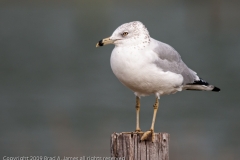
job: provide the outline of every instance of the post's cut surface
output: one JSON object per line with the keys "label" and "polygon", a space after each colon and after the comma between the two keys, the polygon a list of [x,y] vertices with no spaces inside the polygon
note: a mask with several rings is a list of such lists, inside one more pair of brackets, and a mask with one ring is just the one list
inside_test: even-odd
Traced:
{"label": "post's cut surface", "polygon": [[140,141],[142,134],[138,134],[134,133],[133,134],[129,133],[113,133],[111,136],[111,157],[116,157],[123,160],[169,160],[169,145],[170,135],[167,133],[154,133],[154,142],[151,142],[151,140],[144,141]]}

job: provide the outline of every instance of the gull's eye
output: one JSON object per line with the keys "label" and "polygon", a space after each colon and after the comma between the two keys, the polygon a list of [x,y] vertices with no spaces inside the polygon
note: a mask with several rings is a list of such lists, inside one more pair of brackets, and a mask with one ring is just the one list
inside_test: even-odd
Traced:
{"label": "gull's eye", "polygon": [[123,32],[122,35],[124,37],[128,35],[128,32]]}

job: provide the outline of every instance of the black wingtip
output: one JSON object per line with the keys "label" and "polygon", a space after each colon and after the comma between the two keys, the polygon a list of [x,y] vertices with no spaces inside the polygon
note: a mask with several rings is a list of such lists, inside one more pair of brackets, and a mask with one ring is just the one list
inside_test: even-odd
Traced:
{"label": "black wingtip", "polygon": [[212,91],[217,92],[221,91],[220,90],[220,88],[216,87],[214,87]]}

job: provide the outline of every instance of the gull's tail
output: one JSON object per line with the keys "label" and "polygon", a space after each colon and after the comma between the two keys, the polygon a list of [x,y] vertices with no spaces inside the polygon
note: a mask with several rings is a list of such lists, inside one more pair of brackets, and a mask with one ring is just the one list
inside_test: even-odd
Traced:
{"label": "gull's tail", "polygon": [[189,83],[183,86],[184,89],[188,90],[192,90],[205,91],[210,91],[219,92],[220,90],[220,88],[214,86],[209,84],[209,83],[200,78],[199,80],[195,80],[193,83]]}

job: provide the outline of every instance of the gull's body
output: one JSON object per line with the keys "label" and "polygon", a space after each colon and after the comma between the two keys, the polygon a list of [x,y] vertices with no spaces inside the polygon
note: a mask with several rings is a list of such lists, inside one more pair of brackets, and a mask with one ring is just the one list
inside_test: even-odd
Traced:
{"label": "gull's body", "polygon": [[[122,83],[133,91],[134,91],[136,96],[144,96],[154,94],[159,98],[161,95],[174,93],[182,90],[183,86],[184,79],[182,75],[169,71],[165,71],[157,64],[162,62],[165,63],[171,63],[167,61],[169,60],[160,59],[157,53],[150,48],[156,48],[159,44],[161,45],[160,49],[164,50],[169,50],[170,53],[174,51],[179,62],[176,63],[183,63],[180,57],[176,51],[168,45],[164,43],[159,42],[151,38],[149,45],[141,49],[142,54],[139,54],[139,48],[132,49],[129,53],[128,48],[124,47],[120,47],[116,46],[112,52],[111,57],[111,67],[113,71],[116,76]],[[194,72],[192,72],[192,77],[198,78]],[[188,69],[187,67],[184,69]]]}
{"label": "gull's body", "polygon": [[136,21],[124,24],[123,24],[114,31],[111,37],[101,40],[96,46],[102,46],[108,44],[115,44],[115,47],[112,52],[110,61],[113,72],[119,80],[123,84],[134,92],[137,98],[136,104],[137,114],[137,124],[136,131],[140,133],[139,120],[140,100],[138,99],[142,96],[145,96],[153,94],[156,96],[156,101],[154,105],[154,112],[152,125],[150,130],[143,135],[142,140],[146,139],[147,135],[151,133],[153,134],[155,118],[158,107],[158,100],[162,94],[164,95],[176,93],[177,91],[188,90],[220,91],[220,89],[209,84],[197,76],[196,72],[187,67],[176,50],[169,45],[151,38],[146,27],[140,21]]}

